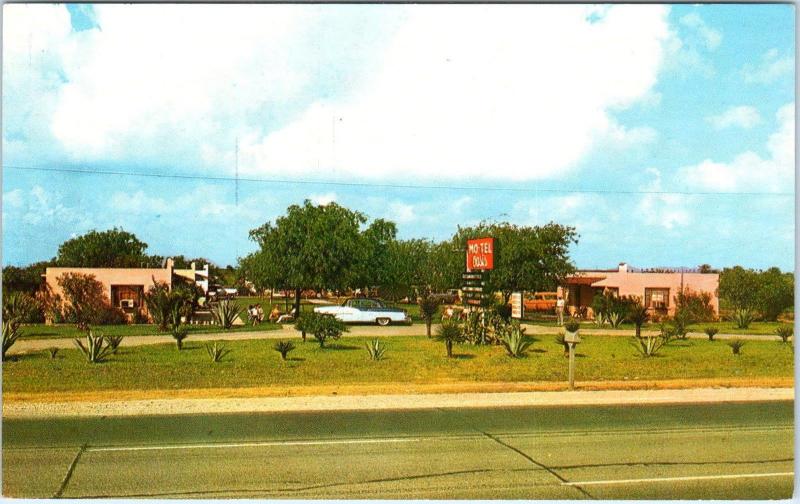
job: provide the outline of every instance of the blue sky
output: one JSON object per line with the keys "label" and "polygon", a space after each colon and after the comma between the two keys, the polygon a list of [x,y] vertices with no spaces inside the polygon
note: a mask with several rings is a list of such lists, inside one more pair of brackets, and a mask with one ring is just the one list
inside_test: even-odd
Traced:
{"label": "blue sky", "polygon": [[[4,6],[3,185],[3,263],[18,265],[53,257],[60,242],[89,230],[122,226],[149,244],[149,253],[204,256],[224,265],[255,249],[246,232],[303,200],[331,201],[397,222],[401,238],[445,239],[457,228],[487,219],[535,225],[553,221],[576,226],[581,239],[571,252],[578,267],[610,267],[623,260],[637,266],[741,265],[794,269],[794,7],[790,5],[681,5],[671,6],[459,5],[8,5]],[[147,177],[120,173],[191,176],[195,178]]]}

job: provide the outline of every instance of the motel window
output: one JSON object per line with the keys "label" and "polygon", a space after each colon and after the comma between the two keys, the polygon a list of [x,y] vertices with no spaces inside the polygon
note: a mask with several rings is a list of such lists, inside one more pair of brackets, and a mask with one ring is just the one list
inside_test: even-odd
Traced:
{"label": "motel window", "polygon": [[660,309],[666,309],[669,305],[669,289],[659,288],[645,288],[645,306],[649,308]]}
{"label": "motel window", "polygon": [[141,308],[144,286],[139,285],[111,285],[111,294],[113,306],[120,308]]}

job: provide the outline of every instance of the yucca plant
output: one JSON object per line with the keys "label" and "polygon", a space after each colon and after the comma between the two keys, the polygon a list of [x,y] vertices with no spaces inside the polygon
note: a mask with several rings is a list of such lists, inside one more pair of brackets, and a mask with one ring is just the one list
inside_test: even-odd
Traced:
{"label": "yucca plant", "polygon": [[461,326],[457,321],[449,320],[445,320],[437,329],[435,340],[444,342],[448,359],[453,357],[452,350],[454,342],[462,342],[464,339],[464,334]]}
{"label": "yucca plant", "polygon": [[431,329],[432,321],[438,310],[440,302],[440,299],[426,294],[418,299],[418,304],[420,312],[420,316],[424,319],[426,326],[426,332],[428,337],[431,337]]}
{"label": "yucca plant", "polygon": [[124,337],[122,336],[105,336],[106,341],[109,348],[112,354],[116,354],[117,350],[121,343]]}
{"label": "yucca plant", "polygon": [[211,309],[212,315],[218,325],[225,329],[231,329],[241,310],[238,303],[227,300],[223,300],[219,302]]}
{"label": "yucca plant", "polygon": [[28,321],[29,317],[38,309],[34,298],[28,294],[23,292],[13,292],[8,294],[4,293],[2,301],[2,311],[3,321],[11,323],[12,327],[16,329],[24,322]]}
{"label": "yucca plant", "polygon": [[76,346],[84,355],[89,363],[97,363],[101,362],[113,352],[106,338],[101,335],[94,335],[91,330],[87,330],[86,341],[85,346],[77,337],[73,340]]}
{"label": "yucca plant", "polygon": [[646,307],[643,305],[638,303],[630,306],[628,313],[628,318],[635,326],[635,337],[641,337],[641,328],[649,319],[649,314]]}
{"label": "yucca plant", "polygon": [[183,347],[183,340],[188,337],[188,329],[184,327],[179,326],[177,327],[172,327],[171,334],[176,343],[177,349],[180,351]]}
{"label": "yucca plant", "polygon": [[55,360],[60,349],[58,347],[51,347],[47,349],[50,359]]}
{"label": "yucca plant", "polygon": [[784,325],[777,328],[776,333],[781,339],[784,344],[788,343],[789,339],[793,336],[793,327],[788,325]]}
{"label": "yucca plant", "polygon": [[732,351],[734,355],[739,355],[741,352],[742,347],[746,344],[746,341],[741,339],[735,339],[727,343],[729,347],[731,347]]}
{"label": "yucca plant", "polygon": [[2,327],[2,360],[7,361],[7,351],[14,345],[21,335],[19,327],[10,321],[3,320]]}
{"label": "yucca plant", "polygon": [[714,341],[714,339],[715,335],[719,332],[718,328],[713,326],[709,326],[704,328],[704,331],[707,336],[709,341]]}
{"label": "yucca plant", "polygon": [[290,352],[296,348],[294,344],[290,341],[277,341],[273,346],[274,350],[280,353],[282,360],[287,360],[287,356],[289,352]]}
{"label": "yucca plant", "polygon": [[734,311],[733,318],[737,328],[742,329],[747,329],[754,320],[755,316],[753,310],[746,308],[739,308]]}
{"label": "yucca plant", "polygon": [[504,347],[508,355],[513,358],[519,358],[523,357],[526,351],[533,343],[533,339],[530,337],[524,334],[526,328],[522,328],[518,322],[513,322],[509,331],[505,331],[502,335],[501,343]]}
{"label": "yucca plant", "polygon": [[377,361],[382,359],[386,351],[387,346],[383,344],[377,339],[375,339],[365,344],[368,353],[371,360]]}
{"label": "yucca plant", "polygon": [[216,363],[221,361],[225,356],[231,352],[230,350],[226,348],[223,344],[214,341],[213,345],[206,344],[205,348],[212,362]]}

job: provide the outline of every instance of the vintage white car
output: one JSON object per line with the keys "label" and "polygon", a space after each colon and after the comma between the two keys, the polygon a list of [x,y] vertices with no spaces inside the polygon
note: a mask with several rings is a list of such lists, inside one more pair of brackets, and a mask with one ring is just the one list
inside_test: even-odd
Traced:
{"label": "vintage white car", "polygon": [[349,298],[340,306],[329,306],[315,307],[313,312],[318,313],[332,315],[343,322],[348,323],[377,323],[378,325],[385,326],[391,323],[411,323],[411,319],[406,310],[398,308],[387,307],[381,300],[369,298]]}

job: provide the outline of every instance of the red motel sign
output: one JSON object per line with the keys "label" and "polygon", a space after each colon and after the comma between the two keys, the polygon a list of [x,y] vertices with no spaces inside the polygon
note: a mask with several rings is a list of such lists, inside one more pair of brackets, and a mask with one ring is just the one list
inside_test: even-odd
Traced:
{"label": "red motel sign", "polygon": [[467,240],[466,270],[492,270],[493,266],[494,246],[492,237]]}

